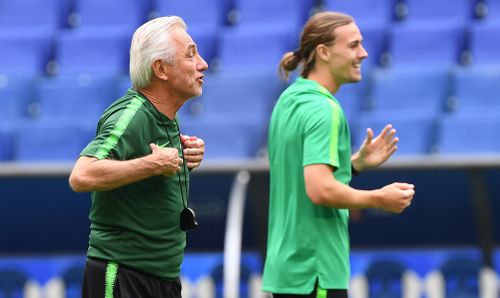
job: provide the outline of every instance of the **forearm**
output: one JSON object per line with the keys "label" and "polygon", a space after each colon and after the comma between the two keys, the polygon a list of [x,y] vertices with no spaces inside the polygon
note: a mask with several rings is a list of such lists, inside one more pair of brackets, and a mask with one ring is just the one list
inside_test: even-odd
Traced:
{"label": "forearm", "polygon": [[110,190],[132,183],[142,180],[161,173],[159,165],[146,156],[146,157],[123,161],[111,160],[99,160],[89,157],[80,157],[72,172],[69,180],[71,188],[77,192],[100,191]]}
{"label": "forearm", "polygon": [[358,190],[337,181],[337,180],[332,179],[322,187],[320,195],[316,197],[317,199],[315,203],[319,205],[333,208],[346,209],[378,208],[379,208],[379,196],[378,190]]}

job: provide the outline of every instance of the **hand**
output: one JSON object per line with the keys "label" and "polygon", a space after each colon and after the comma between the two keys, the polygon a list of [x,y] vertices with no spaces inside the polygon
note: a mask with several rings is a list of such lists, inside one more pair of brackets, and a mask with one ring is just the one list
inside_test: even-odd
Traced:
{"label": "hand", "polygon": [[183,152],[187,167],[190,169],[193,169],[200,166],[202,160],[204,155],[205,148],[205,144],[203,140],[194,136],[181,135],[181,139],[183,146]]}
{"label": "hand", "polygon": [[179,157],[179,153],[177,149],[168,147],[166,148],[161,148],[157,145],[151,142],[150,147],[152,152],[150,156],[152,157],[154,163],[158,165],[158,174],[169,176],[174,174],[180,171],[183,160]]}
{"label": "hand", "polygon": [[376,167],[384,163],[397,149],[397,144],[400,138],[395,137],[396,131],[390,124],[385,126],[381,133],[377,137],[373,139],[373,132],[371,128],[367,128],[367,135],[359,150],[353,155],[352,159],[353,167],[360,172],[366,169]]}
{"label": "hand", "polygon": [[389,212],[397,213],[401,213],[405,209],[410,206],[412,200],[415,193],[414,186],[413,184],[404,183],[400,183],[396,182],[386,186],[379,190],[381,191],[379,202],[379,208]]}

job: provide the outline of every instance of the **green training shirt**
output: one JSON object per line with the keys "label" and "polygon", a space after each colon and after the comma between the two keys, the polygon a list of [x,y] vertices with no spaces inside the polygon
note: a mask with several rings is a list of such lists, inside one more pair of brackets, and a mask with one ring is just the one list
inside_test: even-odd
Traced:
{"label": "green training shirt", "polygon": [[[180,229],[180,213],[184,207],[182,200],[186,200],[189,180],[189,173],[183,165],[179,175],[166,176],[160,175],[108,191],[97,191],[92,193],[92,204],[89,217],[91,223],[88,256],[109,260],[167,279],[174,279],[179,276],[186,240],[185,232]],[[128,160],[145,156],[151,154],[150,143],[154,143],[162,147],[177,147],[181,156],[179,133],[176,123],[157,111],[155,107],[142,95],[130,88],[125,95],[110,106],[103,114],[98,124],[96,136],[79,155],[95,157],[99,159]]]}
{"label": "green training shirt", "polygon": [[317,82],[300,77],[282,93],[272,113],[269,129],[270,193],[269,228],[267,254],[263,277],[263,290],[267,292],[298,294],[308,294],[313,291],[316,279],[319,279],[319,287],[326,289],[347,289],[350,275],[349,255],[348,210],[324,207],[313,204],[306,192],[304,178],[304,167],[313,164],[327,164],[334,168],[335,179],[345,184],[349,184],[351,177],[351,149],[349,128],[339,103],[328,91]]}

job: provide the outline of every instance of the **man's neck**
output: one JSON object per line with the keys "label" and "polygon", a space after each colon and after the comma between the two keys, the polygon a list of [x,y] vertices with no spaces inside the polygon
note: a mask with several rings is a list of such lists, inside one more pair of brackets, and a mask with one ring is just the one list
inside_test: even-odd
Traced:
{"label": "man's neck", "polygon": [[308,79],[312,80],[317,82],[328,90],[330,93],[335,94],[338,90],[340,88],[340,84],[337,83],[327,69],[318,69],[310,72],[308,76]]}
{"label": "man's neck", "polygon": [[157,92],[149,88],[137,90],[142,93],[155,107],[159,112],[163,114],[167,117],[172,120],[174,119],[177,112],[183,104],[178,103],[174,100],[172,100],[172,97],[165,93]]}

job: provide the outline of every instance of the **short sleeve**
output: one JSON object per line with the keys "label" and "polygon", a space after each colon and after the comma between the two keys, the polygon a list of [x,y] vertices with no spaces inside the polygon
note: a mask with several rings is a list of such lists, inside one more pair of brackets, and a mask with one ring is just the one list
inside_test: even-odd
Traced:
{"label": "short sleeve", "polygon": [[303,166],[314,164],[327,164],[337,168],[339,167],[339,152],[338,148],[340,116],[339,111],[340,107],[334,102],[330,100],[326,100],[319,102],[315,102],[307,111],[304,115],[304,130],[303,137],[304,141],[303,146]]}
{"label": "short sleeve", "polygon": [[95,137],[81,152],[80,156],[91,156],[100,159],[126,160],[138,156],[147,154],[143,145],[138,141],[143,139],[143,128],[145,123],[141,116],[144,112],[136,111],[135,115],[128,115],[129,117],[125,119],[127,113],[116,113],[105,119],[101,120]]}

